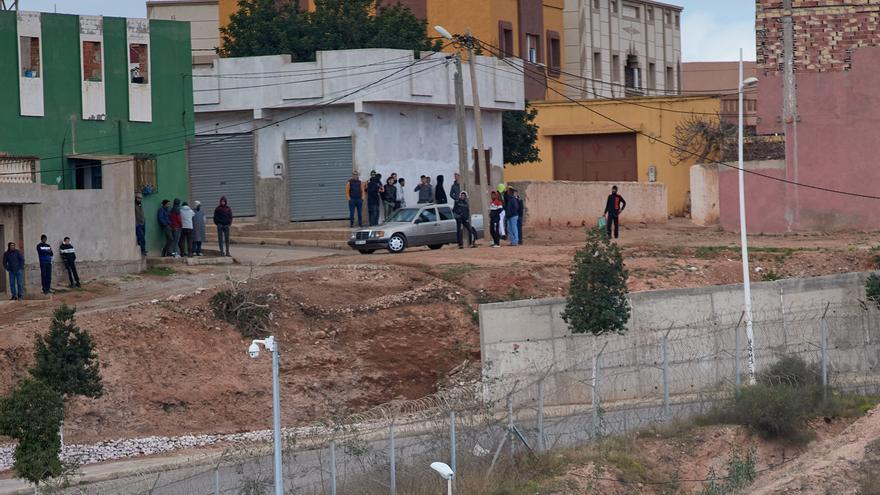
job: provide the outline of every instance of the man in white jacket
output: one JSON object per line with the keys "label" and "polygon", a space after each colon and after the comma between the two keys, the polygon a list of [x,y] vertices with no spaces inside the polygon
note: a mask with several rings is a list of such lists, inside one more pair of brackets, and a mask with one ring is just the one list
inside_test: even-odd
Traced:
{"label": "man in white jacket", "polygon": [[181,256],[192,256],[192,245],[193,219],[196,213],[189,206],[187,202],[183,202],[180,212],[182,228],[180,246]]}

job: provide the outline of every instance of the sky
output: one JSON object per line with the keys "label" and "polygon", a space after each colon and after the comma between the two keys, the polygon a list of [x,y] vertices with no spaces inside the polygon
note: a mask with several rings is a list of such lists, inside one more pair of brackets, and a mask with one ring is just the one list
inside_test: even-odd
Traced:
{"label": "sky", "polygon": [[[683,61],[729,61],[738,59],[740,47],[744,49],[745,60],[755,60],[755,0],[664,0],[664,3],[676,4],[684,7],[682,23],[682,41]],[[23,10],[125,17],[146,17],[145,0],[20,0],[20,8]]]}

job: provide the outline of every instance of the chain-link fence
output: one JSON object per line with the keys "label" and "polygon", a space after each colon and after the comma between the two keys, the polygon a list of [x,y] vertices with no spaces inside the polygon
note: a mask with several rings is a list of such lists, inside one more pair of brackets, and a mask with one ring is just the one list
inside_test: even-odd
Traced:
{"label": "chain-link fence", "polygon": [[[434,461],[446,462],[454,469],[460,492],[476,491],[480,479],[524,451],[538,452],[581,444],[603,436],[625,433],[676,418],[685,418],[707,412],[749,379],[747,341],[741,315],[725,315],[700,324],[680,326],[671,323],[651,333],[595,338],[584,344],[571,340],[558,345],[582,345],[572,362],[558,362],[532,373],[528,382],[517,376],[486,379],[480,384],[445,392],[417,401],[395,402],[325,425],[285,430],[283,465],[285,493],[320,494],[397,494],[442,493],[443,481],[427,467]],[[844,305],[795,308],[754,314],[755,353],[758,374],[783,356],[798,356],[818,368],[823,385],[873,394],[880,390],[877,367],[880,356],[880,320],[876,309],[860,303]],[[73,493],[186,494],[257,494],[273,492],[272,446],[232,445],[221,455],[195,463],[72,489]]]}

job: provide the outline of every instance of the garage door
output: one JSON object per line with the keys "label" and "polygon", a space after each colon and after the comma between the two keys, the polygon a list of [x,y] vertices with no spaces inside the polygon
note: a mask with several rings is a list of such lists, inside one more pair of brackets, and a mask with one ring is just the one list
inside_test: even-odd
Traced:
{"label": "garage door", "polygon": [[348,209],[345,197],[345,185],[353,170],[353,156],[352,141],[350,137],[288,141],[288,176],[290,207],[290,220],[296,221],[348,219]]}
{"label": "garage door", "polygon": [[554,178],[558,180],[585,181],[638,181],[636,142],[636,135],[632,133],[621,133],[619,134],[553,136]]}
{"label": "garage door", "polygon": [[211,215],[221,196],[226,196],[235,216],[256,216],[254,145],[252,133],[219,135],[196,136],[189,146],[189,165],[192,196],[190,202],[198,200],[208,207],[206,214]]}

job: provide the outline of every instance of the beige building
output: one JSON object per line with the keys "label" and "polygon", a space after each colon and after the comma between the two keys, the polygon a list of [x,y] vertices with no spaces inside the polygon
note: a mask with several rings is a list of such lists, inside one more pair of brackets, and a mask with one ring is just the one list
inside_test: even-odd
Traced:
{"label": "beige building", "polygon": [[564,71],[568,73],[566,93],[574,99],[613,98],[632,96],[675,95],[681,91],[681,19],[682,7],[646,0],[566,0],[564,11]]}
{"label": "beige building", "polygon": [[[738,123],[738,98],[739,62],[690,62],[682,64],[682,90],[689,94],[695,94],[700,93],[721,95],[721,115],[724,120],[731,123]],[[744,126],[754,128],[758,124],[757,105],[758,96],[756,89],[747,89],[744,93]],[[744,72],[743,79],[758,76],[756,62],[744,62]]]}
{"label": "beige building", "polygon": [[217,57],[216,48],[220,46],[220,26],[218,0],[150,0],[146,2],[147,8],[147,18],[152,19],[190,21],[193,63],[202,63],[210,61]]}

